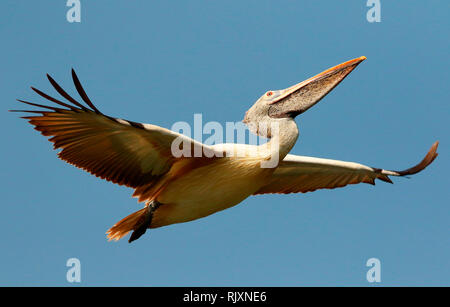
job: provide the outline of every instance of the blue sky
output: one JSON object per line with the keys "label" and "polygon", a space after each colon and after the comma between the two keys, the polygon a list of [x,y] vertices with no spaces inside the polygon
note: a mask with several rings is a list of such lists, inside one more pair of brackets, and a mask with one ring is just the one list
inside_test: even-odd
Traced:
{"label": "blue sky", "polygon": [[[450,285],[450,220],[448,178],[449,60],[449,3],[444,1],[381,1],[381,23],[368,23],[366,1],[82,1],[81,23],[67,23],[65,1],[39,1],[9,0],[0,3],[2,113],[1,187],[2,191],[0,285],[42,285],[73,286],[66,281],[66,260],[75,257],[81,261],[82,286],[134,285],[157,286],[373,286],[366,281],[366,261],[373,256],[381,260],[381,286]],[[410,179],[398,178],[393,186],[379,181],[377,186],[361,185],[304,194],[258,196],[249,198],[239,205],[204,219],[153,230],[132,244],[107,242],[104,232],[122,217],[142,207],[131,196],[133,190],[103,181],[57,159],[50,143],[16,114],[5,111],[18,107],[15,98],[43,102],[28,86],[54,94],[45,77],[48,72],[70,93],[75,93],[69,70],[75,68],[91,100],[106,114],[170,128],[175,121],[193,122],[193,113],[202,113],[204,121],[240,121],[246,111],[265,90],[286,88],[331,66],[362,55],[368,58],[344,82],[315,107],[297,118],[301,136],[291,153],[353,161],[387,169],[404,169],[418,162],[435,140],[440,140],[439,156],[429,168]]]}

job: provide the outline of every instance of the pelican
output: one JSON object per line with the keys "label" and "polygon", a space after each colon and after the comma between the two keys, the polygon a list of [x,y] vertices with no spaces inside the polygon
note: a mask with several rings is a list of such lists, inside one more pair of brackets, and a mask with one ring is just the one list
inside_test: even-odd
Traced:
{"label": "pelican", "polygon": [[[23,117],[54,144],[54,149],[60,149],[59,158],[100,178],[135,189],[133,196],[144,203],[144,207],[122,219],[106,232],[109,240],[118,240],[132,232],[128,242],[136,240],[145,233],[148,228],[155,228],[199,219],[236,205],[251,195],[271,193],[304,193],[322,189],[331,189],[359,183],[375,184],[375,179],[391,183],[389,176],[403,176],[416,174],[428,166],[437,156],[438,141],[434,143],[422,161],[417,165],[402,171],[387,170],[367,166],[357,163],[288,154],[300,135],[294,119],[317,103],[338,84],[366,58],[359,57],[328,69],[313,77],[285,89],[266,91],[246,113],[243,121],[253,133],[268,138],[267,142],[259,145],[241,144],[222,144],[206,145],[181,134],[152,124],[144,124],[105,115],[96,108],[87,95],[73,69],[72,76],[75,87],[84,104],[69,96],[48,73],[47,78],[56,91],[68,101],[61,101],[33,87],[32,91],[57,105],[48,106],[22,100],[18,101],[41,109],[35,110],[10,110],[30,113]],[[174,154],[174,147],[209,153],[198,156]],[[263,162],[267,162],[275,156],[278,161],[273,167],[262,167]],[[243,149],[244,155],[232,154]],[[260,129],[263,125],[268,129]]]}

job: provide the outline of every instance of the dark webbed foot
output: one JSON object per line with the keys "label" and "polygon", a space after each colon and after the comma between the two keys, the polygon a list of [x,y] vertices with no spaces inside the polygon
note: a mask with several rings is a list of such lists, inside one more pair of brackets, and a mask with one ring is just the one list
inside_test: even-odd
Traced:
{"label": "dark webbed foot", "polygon": [[130,243],[135,240],[136,240],[142,236],[150,226],[151,224],[154,211],[158,208],[161,204],[156,201],[152,201],[152,202],[147,204],[146,207],[146,212],[138,221],[133,229],[134,230],[130,237],[128,241]]}

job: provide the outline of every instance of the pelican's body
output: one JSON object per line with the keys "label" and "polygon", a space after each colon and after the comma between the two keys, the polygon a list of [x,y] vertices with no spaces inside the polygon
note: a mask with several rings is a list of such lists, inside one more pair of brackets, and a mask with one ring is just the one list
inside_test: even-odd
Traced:
{"label": "pelican's body", "polygon": [[162,193],[156,198],[157,202],[165,204],[155,211],[151,227],[159,227],[175,223],[185,222],[204,217],[238,204],[258,190],[270,177],[273,172],[273,169],[259,167],[261,160],[257,158],[249,158],[245,159],[233,158],[224,158],[217,162],[202,167],[189,170],[185,175],[180,177],[169,183]]}
{"label": "pelican's body", "polygon": [[[293,147],[298,136],[298,132],[295,122],[292,120],[285,124],[291,127],[285,130],[290,133],[282,135],[279,140],[274,138],[267,143],[259,146],[243,144],[219,144],[211,147],[216,152],[222,151],[224,157],[200,167],[190,168],[181,176],[174,176],[170,173],[169,178],[175,177],[175,179],[170,179],[163,191],[154,199],[158,202],[164,204],[155,211],[152,222],[151,229],[175,223],[185,222],[201,218],[236,205],[255,193],[269,182],[276,167],[261,167],[262,163],[267,162],[276,153],[279,159],[283,159],[288,152]],[[283,146],[272,146],[272,143],[279,143]],[[240,152],[240,157],[235,153]]]}
{"label": "pelican's body", "polygon": [[[107,233],[109,238],[117,240],[133,230],[129,242],[138,238],[149,228],[155,228],[198,219],[238,204],[251,195],[269,193],[290,193],[307,192],[325,188],[329,189],[362,182],[374,184],[376,178],[390,183],[389,176],[401,176],[415,174],[430,164],[436,157],[437,141],[420,164],[404,171],[391,171],[370,167],[357,163],[292,155],[288,153],[296,143],[299,133],[294,118],[314,105],[343,80],[365,58],[361,57],[333,67],[309,79],[284,90],[268,91],[247,111],[244,121],[252,132],[269,139],[267,143],[261,145],[227,144],[205,145],[175,132],[154,125],[137,123],[104,115],[95,107],[87,96],[73,70],[72,74],[75,85],[86,106],[73,99],[48,75],[49,80],[60,95],[67,99],[70,103],[60,101],[34,88],[38,94],[64,108],[47,106],[19,100],[24,103],[51,110],[37,111],[23,111],[40,114],[26,117],[44,136],[50,136],[55,148],[61,148],[60,158],[101,178],[136,189],[133,195],[146,204],[144,208],[131,214],[114,225]],[[184,150],[203,153],[201,155],[186,155]]]}

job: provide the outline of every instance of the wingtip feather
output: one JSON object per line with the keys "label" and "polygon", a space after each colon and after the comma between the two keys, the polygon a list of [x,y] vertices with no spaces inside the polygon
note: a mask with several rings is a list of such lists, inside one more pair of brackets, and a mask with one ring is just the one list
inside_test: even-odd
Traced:
{"label": "wingtip feather", "polygon": [[437,149],[439,144],[439,140],[433,143],[428,152],[421,162],[414,166],[408,169],[401,171],[397,171],[397,172],[400,176],[411,175],[415,174],[421,171],[431,164],[436,158],[438,156]]}

